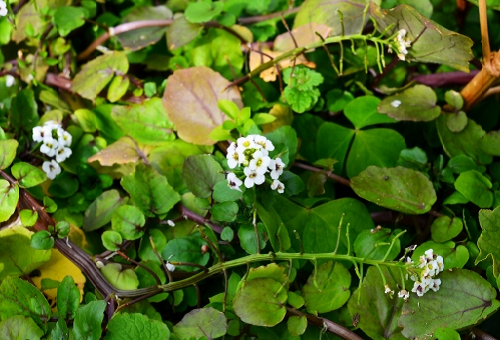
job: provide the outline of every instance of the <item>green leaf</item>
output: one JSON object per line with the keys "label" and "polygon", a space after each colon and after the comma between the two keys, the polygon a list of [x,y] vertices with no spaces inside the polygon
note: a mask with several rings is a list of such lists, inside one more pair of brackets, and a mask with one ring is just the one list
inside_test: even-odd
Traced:
{"label": "green leaf", "polygon": [[469,170],[471,171],[462,172],[454,183],[455,189],[459,192],[466,198],[470,201],[477,205],[481,208],[488,208],[492,206],[493,202],[493,193],[490,189],[492,188],[492,183],[484,176],[476,170]]}
{"label": "green leaf", "polygon": [[479,172],[484,173],[485,171],[485,167],[483,166],[478,166],[470,157],[463,155],[459,155],[454,157],[448,162],[448,163],[446,167],[450,169],[453,173],[458,174],[471,170],[475,170]]}
{"label": "green leaf", "polygon": [[198,24],[193,24],[186,20],[185,16],[177,14],[167,31],[167,42],[168,48],[172,51],[176,49],[184,46],[188,44],[198,37],[199,34],[202,29],[202,26]]}
{"label": "green leaf", "polygon": [[489,133],[485,135],[479,140],[480,146],[481,151],[489,155],[496,156],[500,156],[500,131],[490,131]]}
{"label": "green leaf", "polygon": [[450,90],[445,92],[445,96],[444,98],[446,102],[450,105],[456,110],[461,110],[464,104],[464,101],[460,93],[453,90]]}
{"label": "green leaf", "polygon": [[356,176],[369,166],[391,167],[396,165],[400,152],[406,148],[405,139],[397,132],[391,129],[371,129],[369,130],[361,130],[356,131],[356,135],[349,154],[346,165],[346,171],[349,178]]}
{"label": "green leaf", "polygon": [[[405,56],[407,61],[412,61],[438,63],[452,67],[465,72],[469,71],[468,61],[473,58],[471,48],[473,43],[470,38],[448,30],[435,22],[424,17],[413,8],[407,5],[400,5],[390,11],[382,9],[372,2],[370,6],[369,12],[377,23],[377,30],[391,36],[401,29],[405,29],[407,33],[405,38],[409,38],[412,43],[407,55]],[[393,25],[390,29],[386,31],[386,27]]]}
{"label": "green leaf", "polygon": [[216,127],[222,124],[228,117],[218,109],[218,101],[221,99],[233,100],[238,107],[242,108],[243,106],[240,93],[236,87],[229,87],[230,83],[223,76],[207,67],[202,66],[178,70],[173,73],[168,79],[163,98],[163,104],[169,117],[176,126],[179,138],[191,143],[201,145],[212,145],[216,142],[208,137],[211,131]]}
{"label": "green leaf", "polygon": [[73,336],[74,340],[100,340],[102,332],[101,329],[101,325],[104,315],[104,311],[106,307],[106,303],[103,299],[98,301],[93,301],[84,306],[80,307],[76,312],[74,323],[73,332]]}
{"label": "green leaf", "polygon": [[308,323],[305,315],[301,315],[303,316],[291,316],[287,321],[287,326],[288,330],[292,336],[298,336],[302,335],[305,331]]}
{"label": "green leaf", "polygon": [[326,122],[320,126],[318,130],[316,147],[318,159],[332,158],[339,162],[334,167],[334,171],[336,174],[340,174],[344,167],[345,158],[352,139],[355,135],[355,131],[334,123]]}
{"label": "green leaf", "polygon": [[125,53],[114,51],[100,56],[85,64],[78,74],[75,77],[72,82],[72,90],[83,97],[91,100],[95,100],[97,96],[112,79],[117,73],[122,74],[126,74],[128,70],[129,64]]}
{"label": "green leaf", "polygon": [[461,339],[460,334],[456,331],[452,329],[448,328],[437,328],[434,332],[434,337],[439,340],[459,340]]}
{"label": "green leaf", "polygon": [[258,326],[271,327],[276,325],[284,319],[286,312],[285,303],[287,299],[287,291],[283,288],[281,283],[269,278],[258,278],[244,283],[243,287],[238,291],[233,299],[233,307],[235,312],[240,318],[244,322],[249,324]]}
{"label": "green leaf", "polygon": [[85,22],[85,11],[82,7],[64,6],[56,9],[56,10],[52,18],[53,23],[58,27],[58,32],[60,36],[65,36],[72,31],[79,27],[83,26]]}
{"label": "green leaf", "polygon": [[194,155],[188,157],[185,161],[182,167],[182,177],[188,189],[196,196],[200,198],[206,198],[210,197],[215,186],[219,182],[224,180],[224,176],[222,173],[222,168],[218,162],[210,155]]}
{"label": "green leaf", "polygon": [[287,103],[291,105],[292,109],[297,112],[302,113],[312,108],[318,100],[320,93],[316,87],[323,83],[324,79],[321,74],[313,70],[302,65],[299,65],[294,68],[294,76],[291,77],[292,68],[288,68],[283,71],[283,79],[287,86],[284,91],[284,95]]}
{"label": "green leaf", "polygon": [[121,234],[115,231],[109,231],[109,230],[104,232],[101,236],[101,238],[103,245],[107,250],[114,251],[120,250],[120,247],[123,241]]}
{"label": "green leaf", "polygon": [[96,116],[94,112],[87,109],[77,109],[74,113],[74,114],[77,119],[80,126],[84,132],[90,133],[94,133],[96,130]]}
{"label": "green leaf", "polygon": [[214,186],[213,193],[213,199],[218,202],[233,202],[238,200],[242,198],[244,194],[240,191],[236,190],[230,188],[227,182],[228,181],[220,181]]}
{"label": "green leaf", "polygon": [[351,180],[351,187],[358,195],[367,200],[387,208],[409,214],[422,214],[428,212],[436,201],[437,197],[432,182],[420,172],[410,169],[401,167],[391,168],[380,168],[371,166]]}
{"label": "green leaf", "polygon": [[290,235],[287,229],[283,223],[279,215],[273,206],[265,205],[258,202],[256,203],[257,213],[264,224],[267,230],[267,234],[272,246],[275,251],[279,251],[288,250],[291,246]]}
{"label": "green leaf", "polygon": [[397,120],[420,121],[429,121],[433,120],[439,116],[441,112],[441,108],[436,105],[437,99],[436,93],[430,87],[423,85],[416,85],[409,88],[400,93],[387,97],[378,104],[378,112],[385,114]]}
{"label": "green leaf", "polygon": [[123,269],[122,265],[118,263],[107,263],[101,270],[102,275],[116,288],[123,290],[133,290],[138,289],[139,281],[135,272],[131,269]]}
{"label": "green leaf", "polygon": [[12,139],[9,139],[5,140],[0,140],[0,170],[3,170],[10,166],[16,156],[16,152],[19,145],[19,141]]}
{"label": "green leaf", "polygon": [[257,125],[261,125],[268,124],[273,122],[278,118],[275,116],[270,114],[262,113],[256,113],[252,118],[255,124]]}
{"label": "green leaf", "polygon": [[360,129],[367,126],[384,123],[391,123],[395,122],[395,120],[384,115],[383,115],[377,111],[380,102],[379,98],[372,96],[361,96],[351,101],[345,106],[344,111],[345,116],[348,118],[357,129]]}
{"label": "green leaf", "polygon": [[8,276],[18,276],[27,275],[35,269],[39,267],[44,263],[50,260],[51,254],[51,250],[36,250],[30,246],[30,241],[32,233],[25,228],[18,225],[0,231],[0,280],[4,279]]}
{"label": "green leaf", "polygon": [[137,207],[133,206],[126,205],[118,208],[114,213],[111,220],[112,229],[118,232],[127,240],[134,240],[140,238],[144,233],[145,218],[144,215]]}
{"label": "green leaf", "polygon": [[436,242],[442,243],[452,239],[460,234],[463,228],[463,222],[458,218],[451,218],[447,216],[440,216],[432,223],[431,227],[431,231],[432,239]]}
{"label": "green leaf", "polygon": [[7,221],[12,215],[15,211],[19,198],[19,187],[17,184],[11,185],[7,180],[0,179],[0,222]]}
{"label": "green leaf", "polygon": [[107,327],[108,331],[104,340],[134,340],[138,339],[149,340],[160,340],[169,339],[170,335],[170,332],[167,326],[163,323],[159,321],[150,319],[145,315],[137,313],[132,314],[124,313],[118,313],[110,321]]}
{"label": "green leaf", "polygon": [[53,180],[49,188],[49,193],[53,196],[57,198],[68,198],[74,195],[78,191],[79,185],[79,181],[75,176],[68,172],[64,171]]}
{"label": "green leaf", "polygon": [[221,203],[217,203],[212,206],[211,212],[212,216],[216,221],[227,222],[231,222],[235,221],[238,213],[238,205],[234,202],[225,202]]}
{"label": "green leaf", "polygon": [[4,339],[15,340],[24,340],[28,339],[33,340],[38,340],[45,334],[35,323],[32,318],[24,316],[18,315],[14,315],[3,320],[0,324],[0,338]]}
{"label": "green leaf", "polygon": [[54,239],[51,234],[51,233],[45,230],[41,230],[32,235],[30,244],[34,249],[43,250],[47,250],[52,248],[54,244]]}
{"label": "green leaf", "polygon": [[266,134],[265,137],[272,142],[275,147],[275,150],[269,153],[270,158],[274,158],[279,155],[284,163],[288,166],[295,160],[296,152],[297,154],[298,144],[297,133],[291,126],[285,125],[287,126],[282,126],[275,130],[271,132]]}
{"label": "green leaf", "polygon": [[38,218],[38,214],[36,211],[29,209],[24,209],[19,212],[19,216],[21,221],[21,224],[25,227],[29,227],[33,226],[36,222]]}
{"label": "green leaf", "polygon": [[80,292],[73,279],[70,275],[66,275],[59,285],[57,291],[57,309],[59,318],[67,321],[74,318],[77,310],[80,303]]}
{"label": "green leaf", "polygon": [[13,127],[17,129],[22,129],[30,134],[32,133],[32,128],[36,126],[39,119],[38,112],[38,106],[36,102],[33,90],[27,88],[18,92],[16,96],[12,99],[11,106],[11,117],[10,121]]}
{"label": "green leaf", "polygon": [[126,203],[126,199],[122,198],[117,190],[113,189],[104,192],[91,203],[86,210],[84,215],[83,230],[88,231],[92,231],[100,228],[110,222],[115,211],[122,205]]}
{"label": "green leaf", "polygon": [[[169,241],[161,253],[162,258],[166,261],[179,262],[187,262],[196,263],[200,265],[205,266],[208,262],[210,255],[208,252],[203,253],[201,247],[208,244],[206,241],[198,237],[192,236],[187,236],[182,238],[177,238]],[[187,266],[180,266],[181,269],[190,272],[200,270],[195,267]]]}
{"label": "green leaf", "polygon": [[[249,254],[256,254],[258,250],[257,237],[256,233],[255,228],[251,223],[247,223],[240,226],[238,230],[238,239],[239,237],[241,247]],[[265,248],[266,244],[265,237],[266,231],[263,223],[257,223],[257,233],[259,238],[260,246],[261,250]]]}
{"label": "green leaf", "polygon": [[[399,229],[393,231],[387,228],[383,228],[379,229],[377,228],[370,230],[364,230],[359,234],[358,234],[354,243],[354,251],[357,257],[372,259],[377,260],[382,260],[389,249],[389,245],[395,237],[400,231]],[[393,260],[397,257],[401,250],[400,240],[397,238],[386,260]]]}
{"label": "green leaf", "polygon": [[138,250],[138,254],[142,261],[150,261],[154,262],[159,263],[158,257],[156,255],[153,251],[149,238],[151,238],[158,252],[162,251],[166,244],[166,236],[159,230],[153,229],[148,231],[148,235],[142,238],[141,237],[140,245]]}
{"label": "green leaf", "polygon": [[[402,333],[407,338],[425,337],[426,334],[432,334],[436,329],[444,327],[459,330],[477,324],[497,310],[500,306],[500,302],[496,300],[496,290],[484,279],[478,274],[472,271],[459,269],[453,269],[439,274],[439,278],[442,282],[438,292],[429,291],[423,296],[418,298],[410,298],[408,303],[403,304],[403,311],[398,323],[403,328]],[[452,303],[451,298],[460,303]]]}
{"label": "green leaf", "polygon": [[307,282],[302,289],[302,296],[305,301],[305,305],[308,311],[315,311],[319,313],[326,313],[340,308],[347,302],[350,296],[349,288],[351,284],[351,276],[347,269],[340,263],[334,263],[329,261],[317,267],[313,273],[309,277]]}
{"label": "green leaf", "polygon": [[47,178],[45,172],[34,166],[30,164],[23,162],[18,162],[11,167],[12,174],[18,181],[20,187],[25,188],[29,188],[35,186],[44,182]]}
{"label": "green leaf", "polygon": [[226,99],[222,99],[218,101],[218,108],[225,114],[230,118],[234,120],[238,117],[240,112],[240,108],[232,101]]}
{"label": "green leaf", "polygon": [[493,273],[495,277],[499,277],[500,255],[500,231],[498,227],[500,224],[500,207],[498,207],[493,210],[480,210],[479,215],[479,220],[482,230],[482,232],[477,242],[480,252],[479,256],[478,256],[475,261],[476,266],[480,262],[486,259],[491,255],[493,263]]}
{"label": "green leaf", "polygon": [[288,294],[288,301],[287,301],[289,305],[297,309],[302,307],[303,306],[305,302],[302,296],[294,292],[291,292],[291,290]]}
{"label": "green leaf", "polygon": [[111,116],[123,131],[137,142],[146,145],[155,145],[175,139],[173,132],[174,125],[167,114],[159,98],[152,98],[139,104],[135,104],[127,107],[123,106],[115,106],[111,112]]}
{"label": "green leaf", "polygon": [[152,167],[141,163],[136,165],[135,172],[122,178],[121,183],[122,187],[129,193],[134,202],[146,216],[153,217],[156,215],[164,215],[170,211],[176,203],[180,201],[180,196],[169,184],[166,177],[160,174]]}
{"label": "green leaf", "polygon": [[234,230],[229,227],[224,227],[220,235],[221,239],[222,240],[230,242],[234,239]]}
{"label": "green leaf", "polygon": [[445,115],[443,115],[437,119],[437,125],[439,136],[443,145],[443,149],[450,158],[460,155],[465,155],[473,159],[477,164],[488,164],[492,162],[492,157],[481,149],[482,142],[481,141],[485,135],[485,133],[481,127],[481,126],[468,117],[467,125],[464,129],[457,133],[450,131],[447,125],[447,119]]}
{"label": "green leaf", "polygon": [[187,20],[192,23],[202,23],[207,22],[211,20],[221,13],[223,9],[224,5],[221,1],[216,1],[214,2],[203,2],[189,3],[186,9],[184,14]]}
{"label": "green leaf", "polygon": [[209,339],[213,339],[224,336],[227,332],[228,328],[227,324],[227,320],[224,314],[217,310],[211,307],[206,307],[208,308],[195,309],[184,315],[181,321],[174,326],[173,331],[176,336],[180,339],[185,339],[205,337]]}
{"label": "green leaf", "polygon": [[[285,272],[286,268],[275,263],[271,263],[264,266],[260,266],[256,268],[252,268],[248,271],[247,275],[246,280],[247,281],[253,280],[259,278],[269,278],[281,283],[283,285],[287,284],[290,279]],[[238,286],[238,289],[243,287],[244,283],[242,280]]]}
{"label": "green leaf", "polygon": [[38,289],[29,283],[18,278],[6,277],[0,286],[0,295],[2,302],[0,305],[0,318],[4,320],[9,317],[15,315],[31,317],[39,327],[40,326],[45,329],[48,322],[51,316],[51,309],[46,299]]}
{"label": "green leaf", "polygon": [[118,75],[113,78],[108,88],[107,97],[108,100],[113,103],[119,100],[125,95],[128,89],[130,82],[129,78],[119,75]]}

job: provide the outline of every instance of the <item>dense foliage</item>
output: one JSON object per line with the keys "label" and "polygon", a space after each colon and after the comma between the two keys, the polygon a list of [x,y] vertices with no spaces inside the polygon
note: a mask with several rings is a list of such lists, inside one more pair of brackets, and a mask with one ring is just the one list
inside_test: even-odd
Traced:
{"label": "dense foliage", "polygon": [[0,339],[105,339],[109,340],[204,339],[453,339],[498,336],[500,235],[500,131],[496,81],[500,74],[500,57],[489,50],[500,44],[498,35],[489,39],[486,26],[498,33],[500,1],[428,0],[167,0],[0,0]]}

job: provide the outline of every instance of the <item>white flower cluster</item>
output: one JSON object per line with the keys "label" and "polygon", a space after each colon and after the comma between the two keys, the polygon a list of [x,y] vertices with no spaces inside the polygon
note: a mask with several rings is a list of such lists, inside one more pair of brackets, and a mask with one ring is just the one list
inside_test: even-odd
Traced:
{"label": "white flower cluster", "polygon": [[6,2],[2,0],[0,0],[0,16],[7,16],[8,13],[7,6]]}
{"label": "white flower cluster", "polygon": [[396,43],[394,44],[396,45],[398,58],[401,60],[405,60],[405,57],[408,52],[407,48],[411,47],[411,42],[409,38],[405,38],[406,34],[406,30],[404,29],[400,29],[397,35],[394,39]]}
{"label": "white flower cluster", "polygon": [[[283,193],[285,188],[284,184],[278,180],[283,172],[285,165],[280,158],[272,159],[268,156],[269,152],[275,149],[274,145],[266,137],[258,135],[247,135],[249,136],[239,138],[236,143],[232,142],[227,151],[227,161],[229,168],[234,169],[243,165],[243,172],[245,176],[244,184],[246,188],[251,188],[255,185],[262,185],[265,181],[265,175],[269,172],[272,180],[271,189],[276,190],[280,193]],[[232,189],[241,191],[240,186],[244,183],[235,173],[229,172],[227,175],[227,180],[230,187]]]}
{"label": "white flower cluster", "polygon": [[42,126],[34,127],[32,131],[33,132],[32,137],[34,141],[43,143],[40,148],[40,151],[50,157],[55,157],[55,160],[47,161],[43,163],[42,168],[49,179],[54,179],[61,171],[59,164],[71,156],[72,151],[69,147],[72,141],[72,136],[62,128],[61,124],[53,121],[48,121]]}
{"label": "white flower cluster", "polygon": [[411,278],[414,282],[414,286],[411,292],[416,292],[418,296],[422,296],[431,289],[434,291],[438,291],[441,283],[441,279],[435,279],[434,277],[444,270],[443,257],[437,255],[433,253],[433,249],[430,249],[425,252],[425,255],[420,256],[419,263],[414,265],[417,269],[421,269],[419,276],[416,273],[411,276]]}

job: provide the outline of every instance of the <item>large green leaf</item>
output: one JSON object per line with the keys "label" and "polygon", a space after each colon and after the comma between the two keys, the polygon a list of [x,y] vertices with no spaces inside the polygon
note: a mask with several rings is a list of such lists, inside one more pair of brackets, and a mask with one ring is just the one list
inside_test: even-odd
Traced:
{"label": "large green leaf", "polygon": [[5,168],[9,167],[15,158],[17,149],[19,145],[19,141],[12,139],[8,139],[6,140],[0,140],[0,170],[7,169]]}
{"label": "large green leaf", "polygon": [[227,118],[225,114],[219,109],[217,104],[220,99],[232,100],[240,109],[243,107],[240,94],[237,87],[229,87],[230,83],[218,73],[205,66],[177,70],[168,79],[167,85],[163,97],[163,104],[168,115],[177,128],[179,137],[188,142],[201,145],[212,145],[216,142],[208,137],[211,131],[216,127],[222,124]]}
{"label": "large green leaf", "polygon": [[493,272],[495,277],[498,277],[499,273],[500,259],[500,230],[498,227],[500,224],[500,206],[493,210],[480,210],[479,215],[479,219],[482,230],[481,236],[478,238],[477,244],[480,250],[480,254],[476,259],[475,264],[476,264],[484,260],[491,255],[493,263]]}
{"label": "large green leaf", "polygon": [[25,188],[29,188],[35,186],[44,182],[47,178],[45,172],[38,168],[28,163],[22,162],[18,162],[12,166],[11,170],[13,175],[18,181],[20,187]]}
{"label": "large green leaf", "polygon": [[495,299],[497,292],[489,283],[478,274],[472,271],[460,269],[454,269],[441,272],[438,277],[442,281],[438,292],[430,291],[421,297],[412,296],[408,303],[404,304],[402,313],[398,323],[403,328],[402,333],[406,338],[421,339],[427,339],[437,328],[444,327],[460,330],[479,323],[497,310],[500,306],[500,302]]}
{"label": "large green leaf", "polygon": [[233,300],[233,307],[236,314],[240,317],[243,322],[254,325],[268,327],[274,326],[283,320],[286,314],[285,303],[287,299],[287,290],[283,288],[281,283],[269,278],[256,278],[245,283],[236,294]]}
{"label": "large green leaf", "polygon": [[19,340],[24,340],[28,339],[33,340],[39,340],[43,336],[44,332],[35,323],[32,318],[20,315],[14,315],[3,320],[0,324],[0,339]]}
{"label": "large green leaf", "polygon": [[490,155],[495,156],[500,156],[500,131],[490,131],[489,133],[484,135],[480,140],[480,147],[482,151]]}
{"label": "large green leaf", "polygon": [[[280,196],[276,200],[274,207],[281,218],[290,235],[294,235],[293,230],[295,230],[301,238],[305,252],[323,253],[334,251],[337,243],[338,233],[341,232],[340,242],[338,250],[338,254],[345,254],[347,250],[346,226],[350,223],[350,231],[349,238],[352,245],[356,237],[362,230],[375,228],[373,222],[365,206],[360,202],[351,198],[344,198],[332,201],[311,209],[300,206]],[[300,251],[301,247],[299,242],[295,237],[291,237],[292,248],[296,251]],[[339,231],[339,225],[341,218],[343,218],[342,229]]]}
{"label": "large green leaf", "polygon": [[71,276],[66,275],[59,285],[57,291],[57,307],[59,319],[68,320],[73,319],[80,303],[80,292],[78,288],[75,284],[74,280]]}
{"label": "large green leaf", "polygon": [[3,179],[0,179],[0,222],[7,221],[12,215],[15,211],[19,198],[19,188],[18,184],[11,184],[7,181]]}
{"label": "large green leaf", "polygon": [[144,233],[145,218],[144,215],[136,206],[125,205],[118,208],[114,213],[112,217],[111,222],[113,230],[118,232],[127,240],[134,240],[140,238]]}
{"label": "large green leaf", "polygon": [[[207,264],[210,258],[210,254],[208,252],[202,253],[202,247],[208,244],[206,241],[199,237],[191,236],[173,239],[168,242],[161,252],[161,256],[165,261],[186,262],[196,263],[203,266]],[[199,270],[198,268],[189,266],[182,266],[179,267],[187,271],[195,271]]]}
{"label": "large green leaf", "polygon": [[432,223],[431,227],[431,231],[432,239],[436,242],[445,242],[452,239],[460,234],[463,228],[463,224],[461,220],[455,217],[451,218],[445,215],[439,217]]}
{"label": "large green leaf", "polygon": [[390,129],[372,129],[368,130],[357,130],[356,135],[347,159],[346,168],[347,174],[349,178],[356,176],[369,166],[391,167],[396,165],[400,152],[406,148],[405,138],[394,130]]}
{"label": "large green leaf", "polygon": [[179,195],[169,184],[166,177],[159,174],[153,167],[141,163],[137,165],[134,173],[122,178],[121,183],[123,187],[130,195],[134,202],[142,211],[146,215],[150,217],[157,215],[161,216],[169,212],[180,199]]}
{"label": "large green leaf", "polygon": [[175,139],[173,131],[173,125],[165,111],[159,98],[153,98],[140,104],[131,105],[127,107],[123,106],[115,106],[111,113],[112,117],[124,132],[134,139],[136,142],[147,145],[154,144],[158,144]]}
{"label": "large green leaf", "polygon": [[362,96],[358,97],[347,104],[344,109],[344,113],[346,117],[350,120],[357,129],[360,129],[367,126],[384,123],[391,123],[395,122],[395,120],[384,115],[379,113],[377,109],[380,102],[380,99],[374,96]]}
{"label": "large green leaf", "polygon": [[106,334],[105,340],[134,340],[138,339],[151,340],[160,340],[169,339],[170,335],[170,332],[167,326],[162,322],[150,319],[145,315],[137,313],[132,314],[126,313],[120,313],[115,315],[110,321],[107,327],[108,331]]}
{"label": "large green leaf", "polygon": [[[395,237],[401,230],[397,230],[393,231],[387,228],[378,228],[370,230],[364,230],[358,234],[354,243],[354,251],[357,257],[379,260],[383,260],[389,248],[389,245]],[[400,240],[397,239],[387,257],[386,260],[394,260],[399,254],[401,250]]]}
{"label": "large green leaf", "polygon": [[188,157],[184,162],[182,168],[182,178],[188,189],[196,196],[202,198],[208,198],[212,193],[214,186],[220,181],[224,180],[224,176],[222,173],[222,168],[218,162],[210,155],[194,155]]}
{"label": "large green leaf", "polygon": [[346,155],[352,139],[355,134],[355,131],[334,123],[326,122],[321,125],[318,130],[316,146],[317,158],[321,159],[330,158],[338,160],[334,167],[334,172],[338,174],[342,172],[344,165]]}
{"label": "large green leaf", "polygon": [[106,307],[106,301],[102,300],[93,301],[84,306],[80,307],[76,312],[75,321],[74,319],[73,336],[74,340],[100,340],[102,332],[101,326],[104,315],[104,311]]}
{"label": "large green leaf", "polygon": [[479,172],[475,170],[470,170],[461,173],[454,183],[455,189],[459,192],[466,198],[473,203],[477,205],[481,208],[488,208],[492,206],[493,202],[493,193],[490,189],[492,188],[492,183],[484,176]]}
{"label": "large green leaf", "polygon": [[46,299],[38,289],[31,284],[18,278],[6,277],[0,286],[0,297],[2,302],[0,305],[0,318],[3,320],[11,316],[18,315],[31,317],[36,323],[36,324],[45,328],[46,324],[48,323],[52,313],[49,305]]}
{"label": "large green leaf", "polygon": [[437,119],[437,128],[444,150],[449,157],[454,157],[460,155],[465,155],[473,159],[476,163],[483,164],[488,164],[492,162],[492,156],[484,152],[481,147],[481,141],[486,134],[482,127],[469,118],[466,126],[464,129],[457,133],[450,131],[446,123],[446,116],[443,115]]}
{"label": "large green leaf", "polygon": [[84,231],[92,231],[100,228],[110,222],[114,212],[121,206],[127,202],[128,198],[122,198],[117,190],[113,189],[104,192],[91,203],[86,210],[84,215],[83,226]]}
{"label": "large green leaf", "polygon": [[208,339],[212,339],[224,336],[227,332],[228,327],[227,324],[227,320],[224,314],[217,310],[211,307],[199,309],[193,310],[186,314],[184,316],[181,321],[174,326],[173,330],[175,335],[180,339],[188,339],[193,337],[197,339],[201,337],[207,337]]}
{"label": "large green leaf", "polygon": [[10,228],[4,229],[0,231],[0,280],[4,279],[8,276],[20,276],[27,275],[35,269],[39,267],[51,258],[51,250],[36,250],[30,246],[32,232],[19,225],[17,225]]}
{"label": "large green leaf", "polygon": [[127,73],[129,65],[126,54],[122,52],[115,51],[103,55],[96,58],[84,65],[80,72],[75,77],[72,82],[72,90],[87,99],[94,100],[97,96],[112,79],[116,73],[123,74]]}
{"label": "large green leaf", "polygon": [[426,176],[419,172],[414,170],[402,167],[390,168],[380,168],[375,166],[371,166],[351,180],[351,186],[356,193],[363,198],[387,208],[409,214],[422,214],[428,212],[436,201],[437,197],[432,183]]}
{"label": "large green leaf", "polygon": [[[413,61],[437,63],[449,66],[465,72],[469,72],[468,61],[473,58],[471,48],[473,43],[470,38],[448,30],[435,22],[422,16],[418,11],[407,5],[400,5],[393,9],[389,10],[382,9],[373,2],[370,5],[370,13],[377,23],[377,29],[381,32],[385,32],[389,36],[394,34],[401,29],[405,29],[407,33],[405,37],[411,39],[412,45],[408,49],[406,60]],[[391,24],[392,26],[389,30],[385,31]]]}
{"label": "large green leaf", "polygon": [[409,88],[400,93],[387,97],[378,104],[378,112],[385,114],[397,120],[422,121],[429,121],[433,120],[439,116],[441,111],[440,107],[436,105],[437,97],[434,91],[430,87],[423,85],[416,85]]}
{"label": "large green leaf", "polygon": [[[398,319],[404,300],[396,296],[392,298],[385,293],[383,280],[380,273],[375,267],[371,266],[368,270],[362,284],[361,288],[355,291],[352,295],[348,303],[348,307],[351,314],[359,319],[357,326],[363,330],[370,338],[379,340],[388,339],[395,340],[406,339],[401,333],[402,328],[398,326]],[[390,271],[385,267],[381,267],[382,272],[389,287],[397,293],[397,286],[402,284],[399,270],[394,270]],[[406,287],[406,290],[411,289],[411,287]]]}
{"label": "large green leaf", "polygon": [[351,275],[347,269],[340,263],[335,263],[329,261],[317,267],[313,273],[309,277],[307,282],[302,289],[302,296],[305,301],[305,305],[308,311],[315,311],[319,313],[326,313],[337,309],[343,306],[348,300],[350,296]]}

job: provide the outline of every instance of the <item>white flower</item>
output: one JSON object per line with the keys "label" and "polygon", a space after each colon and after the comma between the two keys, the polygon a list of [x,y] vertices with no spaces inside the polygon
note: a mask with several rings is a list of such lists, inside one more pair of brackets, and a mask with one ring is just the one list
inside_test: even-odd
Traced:
{"label": "white flower", "polygon": [[256,170],[252,170],[248,167],[244,168],[244,173],[247,177],[244,182],[244,184],[246,188],[250,188],[254,186],[254,184],[259,185],[265,182],[265,178],[264,174],[259,174]]}
{"label": "white flower", "polygon": [[242,137],[238,138],[237,143],[237,149],[243,149],[241,150],[250,149],[255,149],[258,147],[257,146],[254,141],[254,135],[250,135],[246,137]]}
{"label": "white flower", "polygon": [[228,184],[231,189],[240,191],[240,192],[242,191],[239,187],[244,183],[233,173],[231,172],[227,174],[227,178]]}
{"label": "white flower", "polygon": [[398,296],[399,298],[403,298],[406,302],[409,298],[409,292],[406,290],[400,290],[402,291],[398,292]]}
{"label": "white flower", "polygon": [[275,180],[279,178],[283,172],[285,165],[282,161],[281,158],[276,158],[275,160],[271,160],[270,165],[269,163],[269,168],[271,171],[271,175],[270,173],[271,178]]}
{"label": "white flower", "polygon": [[265,156],[261,151],[257,151],[253,153],[253,159],[251,160],[249,164],[249,168],[256,171],[260,174],[263,174],[267,172],[268,165],[269,165],[271,161],[271,157]]}
{"label": "white flower", "polygon": [[441,280],[439,279],[434,279],[432,282],[431,286],[430,284],[430,289],[431,289],[436,292],[439,290],[439,286],[441,285]]}
{"label": "white flower", "polygon": [[57,129],[58,139],[58,143],[62,146],[71,146],[72,140],[72,135],[66,131],[61,128],[59,128]]}
{"label": "white flower", "polygon": [[243,154],[239,152],[237,152],[235,143],[232,143],[228,149],[227,150],[227,155],[226,155],[228,167],[232,169],[236,167],[243,162],[244,158],[245,158]]}
{"label": "white flower", "polygon": [[440,270],[436,272],[438,273],[444,270],[444,268],[443,257],[439,255],[440,256],[437,256],[435,261],[439,269]]}
{"label": "white flower", "polygon": [[391,102],[391,106],[395,108],[398,108],[401,104],[402,102],[399,100],[395,100]]}
{"label": "white flower", "polygon": [[[15,83],[15,77],[9,74],[7,74],[5,78],[5,86],[9,88],[10,87],[12,87]],[[0,11],[1,13],[1,8]]]}
{"label": "white flower", "polygon": [[254,142],[258,145],[263,149],[267,151],[273,151],[275,148],[272,142],[265,137],[263,136],[258,135],[254,135]]}
{"label": "white flower", "polygon": [[54,160],[50,161],[51,162],[46,161],[42,164],[42,168],[43,170],[46,174],[49,179],[54,179],[57,175],[61,173],[61,169],[58,163]]}
{"label": "white flower", "polygon": [[56,161],[58,162],[62,162],[71,156],[72,152],[73,151],[69,148],[68,148],[61,146],[60,145],[56,152]]}
{"label": "white flower", "polygon": [[6,16],[8,13],[6,2],[2,0],[0,0],[0,16]]}
{"label": "white flower", "polygon": [[405,60],[405,55],[409,53],[408,52],[407,48],[411,47],[411,41],[407,38],[405,38],[406,34],[406,30],[404,29],[400,29],[402,30],[399,30],[397,35],[394,39],[396,43],[397,50],[397,54],[400,60]]}
{"label": "white flower", "polygon": [[392,294],[390,295],[394,294],[394,291],[390,289],[389,285],[387,283],[385,286],[385,294]]}
{"label": "white flower", "polygon": [[32,129],[32,137],[35,142],[42,142],[46,141],[50,142],[53,141],[52,132],[52,131],[49,127],[45,126],[37,126]]}
{"label": "white flower", "polygon": [[175,271],[175,267],[176,269],[175,265],[174,265],[167,261],[166,264],[167,270],[172,272]]}
{"label": "white flower", "polygon": [[62,127],[62,125],[58,122],[52,121],[54,120],[49,120],[44,123],[44,126],[46,126],[52,130],[56,130]]}
{"label": "white flower", "polygon": [[274,180],[271,186],[272,191],[273,190],[277,190],[279,194],[280,193],[284,193],[284,191],[285,187],[283,183],[278,180]]}
{"label": "white flower", "polygon": [[40,149],[40,151],[50,157],[52,157],[56,155],[57,150],[59,146],[57,141],[51,138],[53,140],[49,140],[45,139]]}

